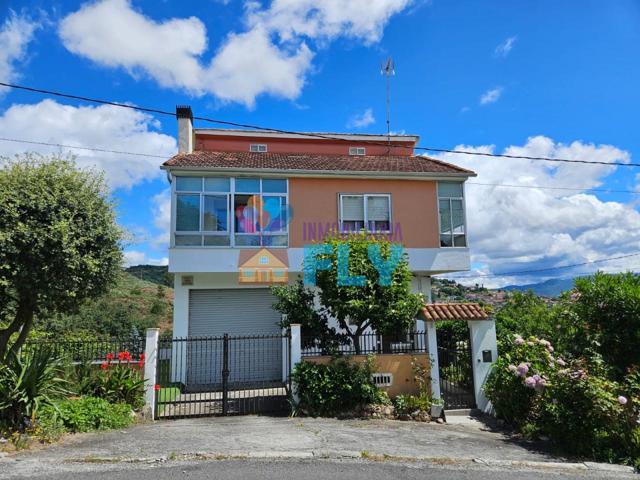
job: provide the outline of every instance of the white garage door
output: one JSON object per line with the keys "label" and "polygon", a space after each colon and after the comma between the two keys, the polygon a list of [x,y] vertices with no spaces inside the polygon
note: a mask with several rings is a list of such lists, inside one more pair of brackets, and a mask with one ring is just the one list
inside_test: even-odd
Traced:
{"label": "white garage door", "polygon": [[[227,289],[191,290],[189,298],[189,337],[221,337],[225,334],[230,335],[229,348],[229,382],[231,388],[255,388],[277,382],[282,380],[282,341],[280,337],[281,329],[277,324],[281,315],[272,308],[275,299],[267,288],[262,289]],[[220,388],[222,381],[223,353],[223,341],[219,339],[190,342],[187,361],[187,386],[189,390],[210,390]]]}

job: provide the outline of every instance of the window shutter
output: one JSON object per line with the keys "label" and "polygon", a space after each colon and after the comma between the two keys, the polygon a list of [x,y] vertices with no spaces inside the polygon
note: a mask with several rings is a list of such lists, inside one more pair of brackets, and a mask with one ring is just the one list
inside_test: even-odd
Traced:
{"label": "window shutter", "polygon": [[364,198],[361,196],[342,196],[342,221],[364,221]]}
{"label": "window shutter", "polygon": [[367,198],[368,221],[390,221],[389,201],[388,197],[375,196],[371,196]]}

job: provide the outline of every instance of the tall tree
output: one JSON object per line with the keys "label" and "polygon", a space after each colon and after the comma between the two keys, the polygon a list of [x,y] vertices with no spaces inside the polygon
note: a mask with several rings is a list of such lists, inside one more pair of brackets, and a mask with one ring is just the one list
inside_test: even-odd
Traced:
{"label": "tall tree", "polygon": [[14,159],[0,158],[0,314],[5,324],[0,330],[0,361],[5,359],[9,351],[17,351],[25,341],[36,316],[73,312],[85,299],[98,296],[105,292],[116,279],[122,265],[122,254],[120,246],[123,231],[117,226],[114,210],[103,175],[90,170],[79,170],[72,159],[27,154]]}
{"label": "tall tree", "polygon": [[[419,309],[424,301],[421,294],[412,293],[411,288],[412,275],[408,264],[408,257],[397,244],[393,244],[381,237],[375,238],[362,234],[354,234],[347,238],[340,236],[326,238],[327,254],[320,254],[320,260],[329,261],[328,269],[317,271],[317,285],[321,304],[325,307],[329,315],[335,318],[341,328],[352,340],[355,350],[359,352],[359,337],[369,328],[381,334],[389,334],[412,328]],[[385,265],[389,268],[385,271]]]}

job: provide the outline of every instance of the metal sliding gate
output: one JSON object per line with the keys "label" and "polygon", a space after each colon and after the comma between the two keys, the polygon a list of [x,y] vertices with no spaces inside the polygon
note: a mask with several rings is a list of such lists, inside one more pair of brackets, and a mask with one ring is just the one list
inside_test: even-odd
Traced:
{"label": "metal sliding gate", "polygon": [[240,336],[194,337],[160,339],[159,344],[156,385],[156,418],[173,418],[197,416],[233,415],[287,412],[289,407],[290,381],[290,333],[271,335]]}
{"label": "metal sliding gate", "polygon": [[441,393],[446,409],[464,409],[476,407],[473,379],[473,368],[469,332],[469,328],[464,328],[464,333],[450,329],[436,329],[437,337],[440,386]]}

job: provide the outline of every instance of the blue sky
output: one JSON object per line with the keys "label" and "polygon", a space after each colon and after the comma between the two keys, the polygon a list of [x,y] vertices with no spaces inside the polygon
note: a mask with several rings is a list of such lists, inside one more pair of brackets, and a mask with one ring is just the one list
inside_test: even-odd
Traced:
{"label": "blue sky", "polygon": [[[640,1],[522,1],[366,0],[313,2],[309,0],[235,1],[168,1],[106,0],[88,3],[65,1],[0,1],[0,80],[171,110],[179,103],[190,103],[198,115],[292,130],[378,132],[385,131],[385,87],[379,66],[388,55],[394,56],[397,74],[392,80],[392,130],[421,135],[421,145],[558,156],[615,162],[640,162],[640,138],[636,128],[640,101]],[[637,252],[640,233],[637,195],[582,192],[587,188],[639,189],[636,168],[547,164],[527,161],[448,155],[441,157],[479,172],[474,182],[576,188],[571,191],[467,186],[468,218],[474,270],[479,275],[576,263]],[[6,89],[0,92],[0,136],[170,156],[175,149],[175,120],[34,95]],[[166,261],[167,182],[158,168],[162,159],[77,152],[80,164],[106,169],[119,203],[120,222],[130,231],[128,258],[131,263]],[[594,271],[594,267],[537,275],[468,279],[491,285],[522,282]],[[50,153],[56,149],[0,141],[0,155],[33,150]],[[601,264],[603,269],[618,270],[640,266],[640,259]]]}

